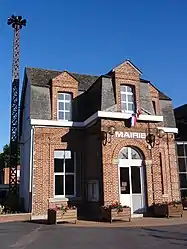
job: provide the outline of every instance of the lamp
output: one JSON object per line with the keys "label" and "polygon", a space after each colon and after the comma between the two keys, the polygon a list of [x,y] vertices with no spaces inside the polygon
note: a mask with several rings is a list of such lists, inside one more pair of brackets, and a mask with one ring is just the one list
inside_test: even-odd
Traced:
{"label": "lamp", "polygon": [[146,141],[151,147],[152,149],[154,147],[155,143],[155,135],[153,133],[149,133],[146,137]]}
{"label": "lamp", "polygon": [[160,139],[164,137],[165,135],[165,134],[164,130],[156,128],[150,129],[152,128],[148,128],[147,136],[146,137],[146,141],[150,146],[152,148],[156,145],[154,144],[158,145],[160,142],[160,141],[159,139],[156,143],[156,138],[158,137]]}
{"label": "lamp", "polygon": [[111,143],[111,137],[115,134],[116,128],[113,126],[109,126],[107,129],[107,131],[101,131],[101,137],[103,141],[103,144],[106,145],[107,143]]}
{"label": "lamp", "polygon": [[159,138],[163,138],[165,134],[164,130],[162,129],[158,129],[157,131],[157,135]]}
{"label": "lamp", "polygon": [[111,136],[115,134],[116,128],[114,126],[110,126],[108,129],[109,136],[110,134]]}

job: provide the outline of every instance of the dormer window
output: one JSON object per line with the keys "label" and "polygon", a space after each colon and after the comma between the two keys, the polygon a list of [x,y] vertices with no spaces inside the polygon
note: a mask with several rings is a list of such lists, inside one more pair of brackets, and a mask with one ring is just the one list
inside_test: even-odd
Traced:
{"label": "dormer window", "polygon": [[71,107],[72,97],[71,93],[58,93],[58,102],[57,104],[58,120],[65,121],[70,121],[71,119],[72,114],[71,113],[71,109],[72,109]]}
{"label": "dormer window", "polygon": [[127,113],[134,113],[135,110],[134,95],[133,87],[128,85],[121,85],[121,111]]}

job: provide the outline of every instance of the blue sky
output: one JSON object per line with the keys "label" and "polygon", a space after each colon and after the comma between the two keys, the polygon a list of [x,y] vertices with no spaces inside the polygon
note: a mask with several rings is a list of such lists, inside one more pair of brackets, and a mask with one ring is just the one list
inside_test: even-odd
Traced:
{"label": "blue sky", "polygon": [[31,1],[0,0],[0,104],[0,112],[1,116],[0,129],[0,151],[5,143],[9,143],[11,76],[12,48],[13,30],[6,23],[8,17],[13,14],[20,15],[28,19],[28,26],[21,31],[21,77],[23,77],[24,66],[40,67],[51,69],[68,70],[74,72],[93,74],[97,75],[107,72],[128,57],[143,73],[143,77],[152,81],[153,84],[173,99],[173,104],[175,107],[187,102],[186,91],[185,87],[187,82],[187,17],[186,13],[187,7],[187,0],[182,0],[178,1],[174,0],[159,0],[155,1],[145,0],[112,0],[55,0],[51,1],[47,0]]}

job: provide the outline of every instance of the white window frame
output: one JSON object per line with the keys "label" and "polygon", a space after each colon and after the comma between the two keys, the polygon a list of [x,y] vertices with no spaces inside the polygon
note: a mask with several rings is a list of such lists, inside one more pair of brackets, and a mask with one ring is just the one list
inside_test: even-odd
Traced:
{"label": "white window frame", "polygon": [[[97,180],[89,180],[87,183],[87,198],[89,202],[98,202],[99,200],[99,181]],[[89,196],[89,187],[92,186],[91,189],[92,187],[92,196]],[[93,194],[94,186],[95,184],[96,188],[96,193]]]}
{"label": "white window frame", "polygon": [[[72,95],[71,93],[63,92],[59,92],[57,96],[58,96],[57,101],[57,119],[61,121],[71,121],[72,119]],[[60,112],[65,114],[66,113],[70,113],[70,119],[65,119],[65,115],[64,114],[64,119],[60,119],[59,114]],[[59,103],[64,103],[64,109],[62,110],[59,109]],[[69,103],[70,105],[70,109],[68,110],[65,109],[65,103]],[[63,95],[64,97],[64,99],[62,100],[59,99],[59,95]],[[71,98],[69,100],[65,100],[65,96],[67,95]]]}
{"label": "white window frame", "polygon": [[[121,112],[126,113],[130,113],[130,114],[134,113],[135,110],[128,110],[128,104],[132,104],[133,105],[133,109],[135,109],[135,100],[134,102],[135,98],[133,88],[132,86],[128,85],[122,84],[120,88],[120,96],[124,95],[125,96],[125,100],[122,100],[122,96],[121,99]],[[130,101],[128,101],[128,96],[132,96],[133,100],[132,102]],[[126,104],[126,109],[124,109],[126,110],[122,109],[122,103]],[[127,90],[129,86],[130,89],[131,88],[132,91],[130,92]],[[121,89],[123,88],[125,87],[125,91]]]}
{"label": "white window frame", "polygon": [[[60,150],[62,151],[58,151],[60,155],[61,152],[64,156],[55,156],[54,154],[54,159],[62,159],[63,161],[63,172],[55,172],[54,170],[54,198],[63,198],[76,197],[76,152],[74,152],[74,156],[73,160],[74,166],[74,173],[68,172],[66,174],[65,169],[65,164],[66,158],[65,154],[66,152],[68,153],[72,153],[72,151],[68,150]],[[74,177],[74,195],[66,195],[65,192],[66,191],[65,188],[65,181],[66,175],[73,175]],[[55,176],[59,176],[57,175],[63,176],[63,178],[64,182],[63,180],[64,186],[63,184],[64,191],[64,195],[55,195]]]}
{"label": "white window frame", "polygon": [[[179,158],[177,159],[181,158],[185,159],[185,162],[187,162],[187,152],[184,147],[186,144],[187,146],[187,142],[186,141],[182,142],[184,141],[177,142],[179,141],[176,142],[177,146],[179,145],[183,145],[184,152],[183,156],[179,156],[178,153],[178,147],[177,150],[177,158]],[[177,164],[178,163],[179,182],[180,185],[180,175],[186,175],[186,179],[187,177],[187,168],[186,166],[186,171],[180,171],[179,160],[178,160]],[[180,191],[184,190],[187,191],[187,187],[181,188],[180,186]]]}

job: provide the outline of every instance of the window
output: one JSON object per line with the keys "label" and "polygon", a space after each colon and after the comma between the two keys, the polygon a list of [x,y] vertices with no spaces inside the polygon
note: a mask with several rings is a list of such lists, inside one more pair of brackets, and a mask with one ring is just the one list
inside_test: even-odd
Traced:
{"label": "window", "polygon": [[135,166],[131,166],[131,178],[132,190],[132,194],[141,194],[141,178],[140,171],[140,167]]}
{"label": "window", "polygon": [[154,101],[152,101],[153,109],[155,115],[156,113],[156,102]]}
{"label": "window", "polygon": [[177,142],[177,150],[178,158],[179,176],[180,184],[181,196],[183,197],[187,197],[187,142]]}
{"label": "window", "polygon": [[58,108],[57,106],[58,114],[58,120],[68,121],[71,120],[71,109],[72,95],[69,93],[58,93]]}
{"label": "window", "polygon": [[88,191],[87,193],[88,201],[94,202],[98,202],[99,200],[99,196],[98,181],[96,180],[91,180],[89,181],[88,182],[88,188],[87,192]]}
{"label": "window", "polygon": [[161,174],[161,182],[162,190],[162,194],[164,194],[164,187],[163,174],[163,170],[162,166],[163,168],[162,161],[162,155],[163,154],[159,153],[160,166]]}
{"label": "window", "polygon": [[120,167],[120,188],[121,194],[130,194],[130,188],[129,173],[129,168],[127,167]]}
{"label": "window", "polygon": [[54,193],[55,197],[72,197],[76,195],[76,190],[75,192],[76,184],[75,162],[73,159],[72,152],[68,150],[63,150],[65,151],[55,151],[54,154]]}
{"label": "window", "polygon": [[118,158],[121,159],[135,159],[142,160],[142,158],[139,152],[139,151],[134,148],[130,147],[124,147],[119,153]]}
{"label": "window", "polygon": [[125,85],[121,85],[121,111],[123,112],[130,113],[134,113],[135,109],[134,102],[134,96],[133,87]]}

